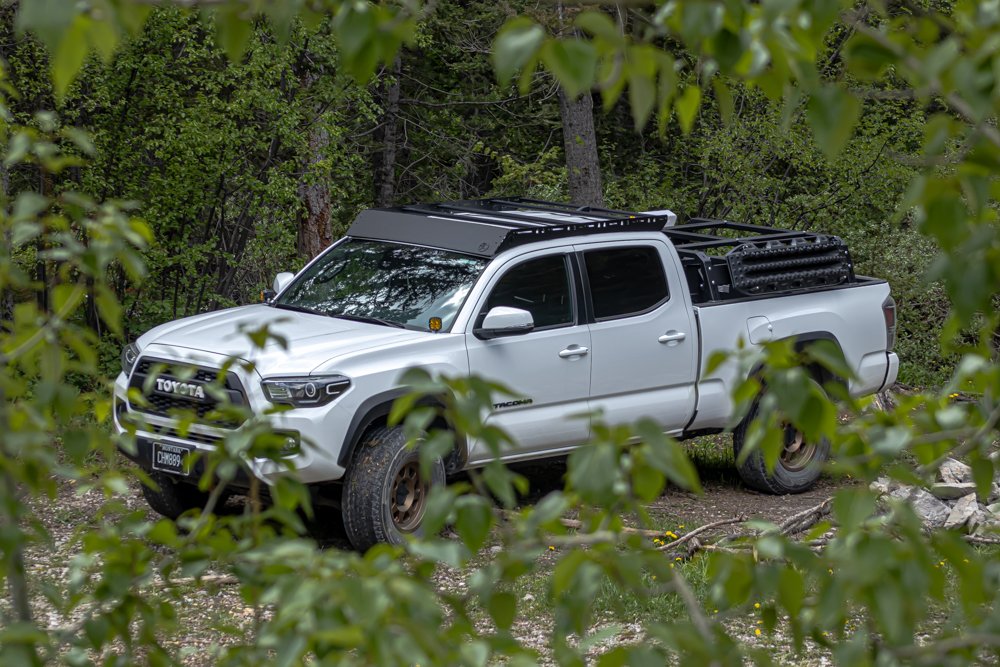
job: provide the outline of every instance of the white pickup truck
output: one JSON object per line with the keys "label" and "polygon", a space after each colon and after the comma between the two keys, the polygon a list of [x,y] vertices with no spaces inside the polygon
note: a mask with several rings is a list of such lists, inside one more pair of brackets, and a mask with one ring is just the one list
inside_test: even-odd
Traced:
{"label": "white pickup truck", "polygon": [[[711,352],[787,338],[803,343],[826,338],[839,346],[855,373],[848,386],[855,396],[878,392],[896,381],[895,308],[886,281],[855,275],[847,248],[838,237],[711,220],[695,220],[679,226],[670,211],[639,213],[573,206],[516,198],[364,210],[343,237],[296,274],[280,273],[266,302],[198,315],[158,326],[125,348],[115,388],[115,423],[121,433],[129,422],[137,437],[129,453],[158,483],[144,492],[153,509],[171,518],[206,501],[196,486],[199,471],[184,464],[192,450],[210,449],[237,425],[214,419],[219,399],[262,413],[279,404],[288,410],[267,417],[289,440],[287,462],[316,495],[341,507],[348,536],[359,550],[381,541],[397,542],[419,528],[429,485],[443,482],[447,474],[488,463],[491,454],[482,444],[457,438],[456,450],[436,464],[431,480],[420,477],[416,452],[406,448],[401,429],[385,425],[392,402],[408,390],[398,382],[404,370],[415,366],[450,375],[480,374],[516,390],[518,400],[500,399],[487,419],[507,430],[518,444],[502,457],[510,461],[563,455],[589,440],[590,422],[569,416],[592,411],[613,424],[651,417],[669,434],[683,438],[732,428],[731,388],[741,379],[735,361],[707,373]],[[739,469],[748,485],[773,493],[801,492],[813,485],[828,454],[828,444],[805,442],[790,429],[778,467],[770,474],[756,452]],[[271,460],[248,460],[244,484],[253,476],[267,483],[289,472]],[[254,349],[244,332],[266,324],[286,341]],[[177,410],[195,412],[195,424],[178,429]],[[221,381],[225,397],[205,385]],[[741,448],[743,429],[735,429],[734,445]],[[219,370],[233,357],[247,362]]]}

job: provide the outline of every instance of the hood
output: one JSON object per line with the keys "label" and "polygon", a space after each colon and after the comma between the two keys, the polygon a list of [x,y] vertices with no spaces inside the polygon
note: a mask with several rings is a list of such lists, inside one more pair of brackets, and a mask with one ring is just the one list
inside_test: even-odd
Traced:
{"label": "hood", "polygon": [[[423,336],[421,332],[338,319],[321,315],[285,310],[258,304],[198,315],[160,325],[139,338],[138,345],[144,354],[151,345],[150,354],[154,354],[160,346],[171,349],[171,357],[198,357],[197,352],[237,358],[254,363],[261,376],[284,374],[306,374],[321,365],[339,356]],[[271,337],[262,349],[254,345],[248,334],[262,330],[266,325]],[[274,335],[284,338],[285,347],[275,340]]]}

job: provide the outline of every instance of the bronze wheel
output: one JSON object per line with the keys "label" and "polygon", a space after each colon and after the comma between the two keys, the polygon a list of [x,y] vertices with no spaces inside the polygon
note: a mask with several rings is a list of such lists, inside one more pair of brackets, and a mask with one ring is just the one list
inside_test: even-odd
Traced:
{"label": "bronze wheel", "polygon": [[741,455],[747,440],[750,425],[758,416],[761,401],[754,402],[748,414],[733,431],[733,444],[738,473],[746,485],[759,491],[780,495],[805,492],[812,487],[821,474],[830,453],[830,442],[824,438],[811,442],[794,426],[786,422],[783,426],[783,446],[774,468],[768,466],[762,451],[756,449]]}
{"label": "bronze wheel", "polygon": [[791,471],[799,471],[804,469],[813,462],[816,451],[816,444],[806,442],[802,433],[790,425],[786,425],[784,432],[784,446],[780,458],[785,469]]}
{"label": "bronze wheel", "polygon": [[403,532],[412,532],[420,523],[424,511],[428,485],[421,479],[418,461],[408,461],[400,468],[395,477],[390,494],[390,510],[393,522],[397,529]]}
{"label": "bronze wheel", "polygon": [[433,459],[427,475],[421,475],[420,452],[407,446],[407,439],[401,426],[391,427],[379,425],[367,431],[345,475],[342,500],[342,513],[348,538],[357,550],[364,551],[380,542],[403,545],[409,537],[423,535],[428,496],[433,486],[446,484],[445,467],[441,457]]}

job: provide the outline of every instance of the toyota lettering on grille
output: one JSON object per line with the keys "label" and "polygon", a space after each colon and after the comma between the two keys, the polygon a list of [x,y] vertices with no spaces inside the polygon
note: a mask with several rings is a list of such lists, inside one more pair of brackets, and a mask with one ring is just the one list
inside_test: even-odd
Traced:
{"label": "toyota lettering on grille", "polygon": [[156,387],[157,391],[191,398],[202,399],[206,398],[204,390],[201,385],[163,378],[156,378]]}

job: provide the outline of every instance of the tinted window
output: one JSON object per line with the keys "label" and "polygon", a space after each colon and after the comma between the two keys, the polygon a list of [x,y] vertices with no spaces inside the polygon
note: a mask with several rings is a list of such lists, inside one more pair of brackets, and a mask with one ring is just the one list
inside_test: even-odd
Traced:
{"label": "tinted window", "polygon": [[414,329],[428,331],[431,318],[441,318],[443,330],[448,330],[487,261],[443,250],[376,241],[350,240],[340,244],[324,255],[298,278],[274,304],[279,307],[285,306],[331,316],[376,318]]}
{"label": "tinted window", "polygon": [[574,323],[573,306],[569,278],[564,257],[560,254],[528,261],[516,266],[507,272],[494,287],[487,303],[487,310],[497,306],[507,306],[529,311],[533,315],[535,329]]}
{"label": "tinted window", "polygon": [[594,316],[596,320],[627,316],[648,310],[667,299],[668,290],[661,259],[657,250],[651,247],[626,247],[585,252],[585,261],[594,309]]}

